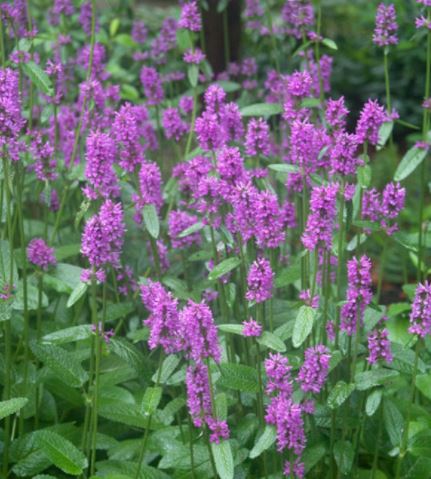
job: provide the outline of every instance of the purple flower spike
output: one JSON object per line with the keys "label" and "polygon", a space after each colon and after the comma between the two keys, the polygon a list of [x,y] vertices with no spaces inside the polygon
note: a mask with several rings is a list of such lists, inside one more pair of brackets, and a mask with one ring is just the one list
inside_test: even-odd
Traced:
{"label": "purple flower spike", "polygon": [[54,252],[54,248],[49,247],[42,238],[35,238],[31,240],[27,247],[27,256],[29,261],[33,264],[37,266],[46,271],[50,265],[55,265],[57,261],[56,260]]}

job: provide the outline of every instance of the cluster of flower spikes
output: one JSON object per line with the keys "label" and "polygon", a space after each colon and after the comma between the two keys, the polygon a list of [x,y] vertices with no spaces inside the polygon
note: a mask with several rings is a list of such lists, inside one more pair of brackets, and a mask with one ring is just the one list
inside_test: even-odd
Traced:
{"label": "cluster of flower spikes", "polygon": [[46,243],[42,238],[33,238],[29,243],[27,247],[27,257],[29,262],[45,271],[48,270],[49,266],[55,265],[57,261],[56,260],[55,255],[54,248],[49,247]]}
{"label": "cluster of flower spikes", "polygon": [[341,316],[340,329],[350,336],[354,335],[362,324],[365,308],[370,304],[372,297],[371,284],[372,286],[371,271],[372,265],[370,260],[367,256],[363,255],[360,259],[354,258],[348,261],[347,267],[348,279],[347,302],[341,307]]}
{"label": "cluster of flower spikes", "polygon": [[388,235],[392,235],[398,228],[397,224],[392,222],[398,217],[400,211],[404,208],[406,190],[397,183],[388,183],[385,187],[382,193],[380,193],[374,188],[363,192],[362,211],[362,216],[364,220],[368,220],[380,223],[380,226],[385,230]]}
{"label": "cluster of flower spikes", "polygon": [[413,302],[409,320],[410,320],[409,333],[419,335],[422,339],[431,334],[431,285],[427,280],[423,283],[419,283],[416,289],[414,300]]}
{"label": "cluster of flower spikes", "polygon": [[6,150],[13,161],[19,161],[19,152],[23,150],[23,145],[19,139],[20,133],[25,124],[25,120],[22,116],[19,89],[19,77],[17,72],[9,68],[0,68],[0,149]]}
{"label": "cluster of flower spikes", "polygon": [[211,310],[205,303],[199,303],[189,300],[186,306],[179,312],[178,307],[178,301],[157,282],[148,281],[141,288],[141,298],[150,315],[143,323],[150,329],[150,335],[148,343],[151,350],[161,346],[166,354],[170,354],[182,352],[189,361],[186,373],[187,403],[193,422],[196,427],[208,426],[210,433],[210,440],[217,443],[229,437],[229,429],[226,422],[218,420],[213,413],[214,407],[212,403],[209,364],[210,357],[218,364],[221,359],[221,349],[218,341],[217,330]]}
{"label": "cluster of flower spikes", "polygon": [[[306,438],[304,428],[304,413],[314,413],[314,400],[304,400],[301,404],[293,401],[293,380],[291,376],[291,367],[288,363],[288,359],[278,353],[274,354],[270,353],[269,357],[265,360],[265,369],[267,377],[267,382],[265,392],[269,399],[266,409],[265,421],[276,427],[278,453],[288,449],[295,458],[292,462],[286,461],[284,471],[286,477],[304,478],[304,465],[301,461],[301,456],[306,444]],[[304,362],[298,374],[297,380],[303,391],[318,394],[322,388],[327,378],[330,356],[329,351],[324,345],[317,345],[306,350]]]}
{"label": "cluster of flower spikes", "polygon": [[81,252],[89,261],[91,268],[90,270],[84,270],[82,274],[82,281],[89,281],[94,273],[97,279],[102,282],[106,280],[104,268],[109,265],[116,269],[120,267],[120,257],[124,239],[125,228],[123,216],[123,211],[121,203],[114,203],[111,199],[107,199],[101,206],[99,212],[94,215],[86,222],[82,236]]}

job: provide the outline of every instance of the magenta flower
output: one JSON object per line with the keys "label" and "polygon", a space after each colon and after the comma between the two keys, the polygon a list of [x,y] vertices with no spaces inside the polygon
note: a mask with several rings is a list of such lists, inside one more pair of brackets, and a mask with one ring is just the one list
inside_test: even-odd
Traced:
{"label": "magenta flower", "polygon": [[264,364],[266,373],[268,379],[265,391],[267,395],[281,395],[286,397],[290,397],[293,391],[291,375],[291,371],[292,367],[288,364],[288,359],[280,354],[278,353],[270,353]]}
{"label": "magenta flower", "polygon": [[262,325],[261,325],[256,321],[251,318],[247,321],[245,321],[241,324],[243,324],[242,334],[247,337],[257,337],[261,336],[262,332]]}
{"label": "magenta flower", "polygon": [[366,360],[371,364],[375,363],[380,359],[388,363],[392,362],[393,358],[391,350],[391,344],[388,338],[388,330],[386,329],[379,330],[375,328],[368,336],[368,345],[369,355]]}
{"label": "magenta flower", "polygon": [[183,56],[183,59],[185,63],[190,64],[194,64],[198,65],[204,61],[206,57],[204,53],[198,48],[193,48],[195,49],[190,49],[185,52]]}
{"label": "magenta flower", "polygon": [[416,334],[423,338],[431,333],[431,284],[426,281],[423,284],[419,283],[417,287],[410,315],[410,323],[409,332],[412,334]]}
{"label": "magenta flower", "polygon": [[202,26],[201,18],[198,5],[196,1],[192,0],[192,1],[185,3],[182,7],[181,15],[178,24],[179,28],[183,28],[194,32],[198,32],[201,30]]}
{"label": "magenta flower", "polygon": [[171,293],[166,291],[160,283],[148,280],[147,283],[141,286],[141,298],[146,308],[150,311],[150,316],[143,322],[150,329],[150,335],[148,343],[150,349],[154,349],[158,346],[161,346],[166,354],[170,354],[178,352],[183,348],[183,342],[180,333],[180,328],[178,306],[178,301],[173,297]]}
{"label": "magenta flower", "polygon": [[220,362],[221,356],[221,351],[218,340],[217,330],[211,310],[205,303],[196,303],[189,299],[186,307],[180,313],[179,317],[181,330],[185,345],[187,356],[197,362],[204,360],[206,358],[212,357],[215,362]]}
{"label": "magenta flower", "polygon": [[186,122],[181,118],[178,108],[171,107],[164,110],[162,114],[162,126],[163,126],[166,138],[173,139],[178,142],[188,130],[188,126]]}
{"label": "magenta flower", "polygon": [[144,89],[144,93],[147,99],[148,105],[156,105],[160,104],[163,100],[164,96],[163,88],[159,74],[155,68],[151,67],[144,66],[141,70],[140,75],[140,79]]}
{"label": "magenta flower", "polygon": [[142,20],[135,20],[132,25],[131,36],[134,41],[139,44],[141,44],[145,43],[148,37],[148,30],[145,24]]}
{"label": "magenta flower", "polygon": [[378,134],[380,128],[384,122],[388,121],[388,118],[383,107],[375,100],[369,99],[365,104],[361,112],[356,128],[356,135],[358,138],[359,142],[368,142],[373,145],[378,144]]}
{"label": "magenta flower", "polygon": [[317,345],[317,346],[306,349],[304,362],[298,374],[298,380],[301,386],[302,391],[307,392],[312,392],[318,394],[321,390],[327,378],[329,368],[330,354],[328,348],[322,345]]}
{"label": "magenta flower", "polygon": [[225,142],[223,133],[217,114],[205,110],[196,120],[195,126],[195,130],[199,145],[204,151],[214,151],[221,147]]}
{"label": "magenta flower", "polygon": [[230,433],[229,428],[226,421],[215,419],[211,417],[207,419],[207,424],[210,430],[210,442],[214,443],[219,444],[221,440],[225,440],[229,439]]}
{"label": "magenta flower", "polygon": [[336,214],[336,201],[338,189],[338,183],[322,186],[318,186],[314,187],[311,194],[310,207],[310,213],[307,220],[307,224],[304,232],[301,238],[303,244],[309,251],[314,250],[317,246],[330,250],[332,243],[332,235],[334,227],[334,223]]}
{"label": "magenta flower", "polygon": [[27,247],[27,257],[29,262],[37,266],[46,271],[50,265],[55,265],[57,261],[55,257],[54,248],[49,247],[42,238],[35,238],[30,241]]}
{"label": "magenta flower", "polygon": [[345,105],[345,101],[343,96],[336,100],[332,99],[328,99],[326,106],[325,114],[325,118],[327,122],[332,128],[337,129],[344,129],[346,124],[346,118],[349,113],[349,111]]}
{"label": "magenta flower", "polygon": [[195,364],[187,367],[186,376],[187,404],[193,423],[196,427],[202,427],[203,425],[211,415],[212,410],[209,381],[208,376],[208,367],[203,363],[199,362]]}
{"label": "magenta flower", "polygon": [[225,105],[226,93],[220,86],[216,84],[211,84],[205,92],[204,97],[204,102],[206,107],[206,111],[210,113],[216,114],[220,113],[224,105]]}
{"label": "magenta flower", "polygon": [[286,26],[286,30],[287,34],[292,35],[299,40],[302,36],[304,31],[308,29],[314,22],[314,13],[312,4],[310,0],[286,0],[282,9],[281,14],[283,20]]}
{"label": "magenta flower", "polygon": [[273,280],[274,274],[271,268],[269,261],[264,258],[259,258],[253,262],[248,273],[247,280],[248,288],[246,294],[246,299],[249,301],[254,301],[258,303],[264,302],[272,297]]}
{"label": "magenta flower", "polygon": [[398,39],[397,34],[398,26],[396,20],[396,15],[395,6],[392,4],[386,5],[382,2],[378,7],[376,15],[376,24],[373,36],[373,42],[377,45],[381,47],[398,44]]}
{"label": "magenta flower", "polygon": [[189,247],[194,244],[199,245],[201,242],[201,236],[199,231],[195,232],[183,237],[179,236],[184,230],[198,222],[198,218],[194,215],[192,215],[184,211],[176,211],[174,210],[169,213],[168,224],[168,232],[171,242],[173,248],[177,249],[181,249]]}
{"label": "magenta flower", "polygon": [[357,136],[341,130],[335,132],[333,137],[334,143],[330,149],[329,156],[330,158],[331,174],[339,174],[343,176],[354,175],[356,173],[358,166],[362,165],[363,161],[357,153],[359,142]]}
{"label": "magenta flower", "polygon": [[257,119],[253,119],[248,123],[245,141],[245,147],[247,155],[252,156],[262,155],[267,156],[270,152],[270,142],[269,127],[265,120],[261,118]]}
{"label": "magenta flower", "polygon": [[341,307],[341,320],[340,329],[345,332],[350,336],[354,335],[362,323],[365,309],[370,303],[372,298],[372,292],[371,287],[372,283],[371,274],[371,269],[372,265],[370,259],[364,255],[360,259],[354,258],[348,262],[347,266],[348,276],[347,302]]}

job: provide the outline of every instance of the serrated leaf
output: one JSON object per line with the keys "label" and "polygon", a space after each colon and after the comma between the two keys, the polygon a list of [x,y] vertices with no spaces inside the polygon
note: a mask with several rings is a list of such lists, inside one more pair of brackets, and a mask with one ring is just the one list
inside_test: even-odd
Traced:
{"label": "serrated leaf", "polygon": [[257,116],[255,117],[262,116],[267,117],[279,114],[283,112],[281,105],[273,103],[256,103],[242,108],[240,112],[242,117]]}
{"label": "serrated leaf", "polygon": [[161,366],[160,370],[161,371],[157,370],[152,377],[152,382],[156,383],[159,377],[159,384],[165,384],[177,367],[180,362],[180,358],[172,354],[168,356],[164,360]]}
{"label": "serrated leaf", "polygon": [[160,231],[160,226],[157,211],[154,204],[146,204],[143,208],[143,217],[145,226],[148,232],[152,237],[152,238],[157,239],[159,235]]}
{"label": "serrated leaf", "polygon": [[215,280],[226,274],[236,268],[241,262],[240,258],[232,257],[224,260],[220,263],[215,266],[209,273],[208,278],[211,282]]}
{"label": "serrated leaf", "polygon": [[322,460],[325,455],[326,451],[324,444],[318,444],[306,449],[303,454],[302,459],[304,463],[305,467],[305,472],[306,474]]}
{"label": "serrated leaf", "polygon": [[86,292],[88,288],[88,284],[83,282],[80,282],[73,290],[67,302],[67,307],[69,308],[73,306]]}
{"label": "serrated leaf", "polygon": [[108,347],[110,351],[126,361],[129,365],[137,371],[142,371],[145,360],[144,356],[141,350],[131,343],[126,339],[121,337],[117,337],[111,339]]}
{"label": "serrated leaf", "polygon": [[391,442],[394,447],[400,446],[404,425],[404,420],[402,415],[398,409],[392,401],[387,398],[385,398],[383,405],[383,415],[385,427]]}
{"label": "serrated leaf", "polygon": [[153,414],[156,410],[160,401],[162,394],[162,387],[148,387],[145,391],[144,396],[142,401],[141,412],[145,415],[149,415]]}
{"label": "serrated leaf", "polygon": [[87,339],[92,336],[91,326],[86,324],[87,325],[72,326],[74,327],[67,328],[45,335],[42,339],[43,343],[59,344],[63,344]]}
{"label": "serrated leaf", "polygon": [[25,74],[29,77],[32,82],[40,91],[49,96],[53,96],[54,92],[51,81],[49,77],[43,69],[33,61],[29,61],[22,64],[22,68]]}
{"label": "serrated leaf", "polygon": [[431,458],[431,431],[427,430],[421,431],[410,439],[408,447],[408,451],[413,455],[418,457],[422,457]]}
{"label": "serrated leaf", "polygon": [[82,367],[80,363],[73,355],[62,348],[51,344],[41,344],[35,342],[31,343],[31,348],[36,357],[42,362],[62,381],[69,386],[78,387],[82,386],[88,379],[88,374]]}
{"label": "serrated leaf", "polygon": [[262,433],[257,440],[255,444],[249,454],[249,458],[253,459],[257,457],[264,451],[271,447],[274,443],[276,439],[276,434],[277,436],[276,430],[274,426],[267,425]]}
{"label": "serrated leaf", "polygon": [[261,336],[257,338],[257,342],[262,345],[267,347],[278,352],[285,352],[286,350],[286,346],[282,340],[274,334],[268,331],[265,331]]}
{"label": "serrated leaf", "polygon": [[217,472],[220,478],[221,479],[233,479],[234,475],[234,464],[232,452],[229,440],[225,440],[220,442],[219,444],[211,443],[211,447]]}
{"label": "serrated leaf", "polygon": [[11,399],[3,401],[0,401],[0,420],[4,418],[17,412],[27,404],[28,399],[24,397],[16,397]]}
{"label": "serrated leaf", "polygon": [[376,389],[370,393],[367,398],[365,408],[366,413],[369,417],[373,416],[379,407],[382,399],[383,393],[382,389]]}
{"label": "serrated leaf", "polygon": [[255,393],[259,391],[258,375],[256,369],[245,365],[233,363],[225,363],[220,366],[221,373],[221,377],[218,382],[220,386],[245,392]]}
{"label": "serrated leaf", "polygon": [[282,270],[276,275],[275,282],[275,287],[278,288],[284,287],[294,283],[295,282],[300,279],[301,275],[301,265],[298,263],[286,268]]}
{"label": "serrated leaf", "polygon": [[399,372],[393,370],[380,368],[380,369],[357,373],[355,377],[356,389],[360,391],[366,390],[378,385],[384,384],[384,383],[393,379],[399,376]]}
{"label": "serrated leaf", "polygon": [[351,470],[353,464],[354,456],[354,452],[352,444],[348,441],[343,441],[339,440],[341,441],[337,441],[334,447],[334,457],[338,467],[341,473],[345,475],[349,474]]}
{"label": "serrated leaf", "polygon": [[88,464],[85,455],[79,450],[68,440],[59,434],[45,430],[36,432],[36,443],[51,462],[57,467],[67,474],[76,476],[81,474]]}
{"label": "serrated leaf", "polygon": [[425,158],[427,154],[427,150],[420,148],[414,147],[410,148],[407,152],[402,159],[397,168],[394,175],[394,181],[401,181],[408,177],[422,162]]}
{"label": "serrated leaf", "polygon": [[313,326],[316,314],[316,310],[315,309],[305,305],[303,305],[299,310],[298,314],[295,321],[292,338],[292,343],[295,348],[300,347],[312,331]]}
{"label": "serrated leaf", "polygon": [[332,409],[335,409],[344,403],[355,389],[355,384],[348,384],[343,381],[339,381],[331,390],[327,402],[328,406]]}
{"label": "serrated leaf", "polygon": [[421,374],[416,377],[416,386],[423,395],[429,399],[431,399],[431,374]]}

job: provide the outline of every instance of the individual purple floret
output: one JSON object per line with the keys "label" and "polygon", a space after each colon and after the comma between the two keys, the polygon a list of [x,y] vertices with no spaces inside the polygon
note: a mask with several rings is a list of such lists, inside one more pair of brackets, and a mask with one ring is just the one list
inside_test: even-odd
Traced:
{"label": "individual purple floret", "polygon": [[393,358],[391,350],[391,344],[388,338],[388,330],[386,329],[378,330],[380,329],[374,329],[368,336],[368,345],[369,355],[366,360],[371,364],[375,363],[380,359],[388,363],[392,362]]}
{"label": "individual purple floret", "polygon": [[380,128],[384,122],[388,121],[388,118],[383,106],[382,106],[375,100],[368,99],[360,113],[360,116],[356,128],[356,135],[360,143],[367,142],[375,146],[378,142],[378,134]]}
{"label": "individual purple floret", "polygon": [[202,427],[203,425],[211,415],[212,409],[211,403],[210,386],[208,376],[208,367],[203,363],[197,363],[187,367],[186,376],[187,402],[188,409],[194,425],[197,427]]}
{"label": "individual purple floret", "polygon": [[373,42],[377,45],[381,47],[398,44],[398,39],[397,34],[398,26],[396,20],[396,15],[395,6],[392,4],[386,5],[382,3],[377,7],[376,20],[376,24],[373,36]]}
{"label": "individual purple floret", "polygon": [[372,296],[371,284],[372,286],[371,271],[372,265],[370,259],[364,255],[360,259],[354,258],[347,263],[348,280],[347,301],[341,308],[341,318],[340,329],[345,332],[350,336],[356,333],[363,321],[363,317],[366,306],[371,302]]}
{"label": "individual purple floret", "polygon": [[57,261],[55,257],[54,248],[49,247],[42,238],[33,238],[29,243],[27,247],[27,257],[29,262],[37,266],[46,271],[50,265],[55,265]]}
{"label": "individual purple floret", "polygon": [[202,27],[201,17],[198,5],[196,1],[192,0],[192,1],[185,3],[182,7],[181,15],[178,24],[179,28],[183,28],[195,32],[199,32]]}
{"label": "individual purple floret", "polygon": [[247,128],[245,143],[246,154],[250,156],[264,155],[265,156],[269,155],[270,151],[270,142],[269,127],[267,123],[264,119],[260,118],[258,119],[253,119],[248,123]]}
{"label": "individual purple floret", "polygon": [[310,207],[310,213],[307,220],[307,224],[304,232],[301,238],[303,244],[309,251],[314,250],[317,246],[330,250],[332,243],[332,236],[334,227],[334,223],[336,215],[336,204],[337,194],[339,186],[336,183],[325,186],[318,186],[314,187],[311,194]]}
{"label": "individual purple floret", "polygon": [[147,283],[141,286],[141,298],[146,308],[150,311],[150,316],[143,322],[150,329],[150,335],[148,343],[150,349],[154,349],[158,346],[161,346],[166,354],[172,354],[180,351],[183,347],[183,342],[180,333],[180,328],[178,306],[178,301],[173,297],[171,293],[166,291],[160,283],[148,280]]}
{"label": "individual purple floret", "polygon": [[409,319],[410,323],[409,332],[412,334],[416,334],[423,338],[431,333],[431,284],[426,280],[423,284],[419,283],[417,287]]}
{"label": "individual purple floret", "polygon": [[271,268],[271,266],[268,260],[264,258],[259,258],[253,262],[247,276],[247,280],[248,288],[246,294],[246,299],[249,301],[254,301],[258,303],[264,302],[272,297],[273,281],[274,274]]}
{"label": "individual purple floret", "polygon": [[189,247],[194,244],[199,245],[201,242],[201,236],[199,231],[195,232],[183,237],[179,237],[179,234],[183,232],[186,229],[192,226],[198,222],[197,216],[188,213],[184,211],[178,211],[174,210],[169,213],[168,224],[168,234],[170,238],[173,249],[181,249]]}
{"label": "individual purple floret", "polygon": [[306,349],[304,362],[298,374],[298,380],[301,385],[302,392],[312,392],[318,394],[321,390],[326,380],[329,368],[330,354],[329,349],[323,345],[317,345],[317,346]]}
{"label": "individual purple floret", "polygon": [[243,324],[242,334],[247,337],[257,337],[261,336],[262,332],[262,325],[261,325],[256,321],[251,318],[247,321],[245,321],[241,324]]}
{"label": "individual purple floret", "polygon": [[140,79],[144,89],[144,93],[147,99],[148,105],[158,105],[163,101],[164,95],[162,83],[159,74],[155,68],[151,67],[144,66],[141,70],[140,75]]}
{"label": "individual purple floret", "polygon": [[185,345],[187,356],[197,362],[211,357],[216,362],[220,362],[221,356],[221,351],[217,334],[217,330],[211,310],[205,303],[199,303],[189,300],[186,307],[180,313],[179,317],[181,330]]}

